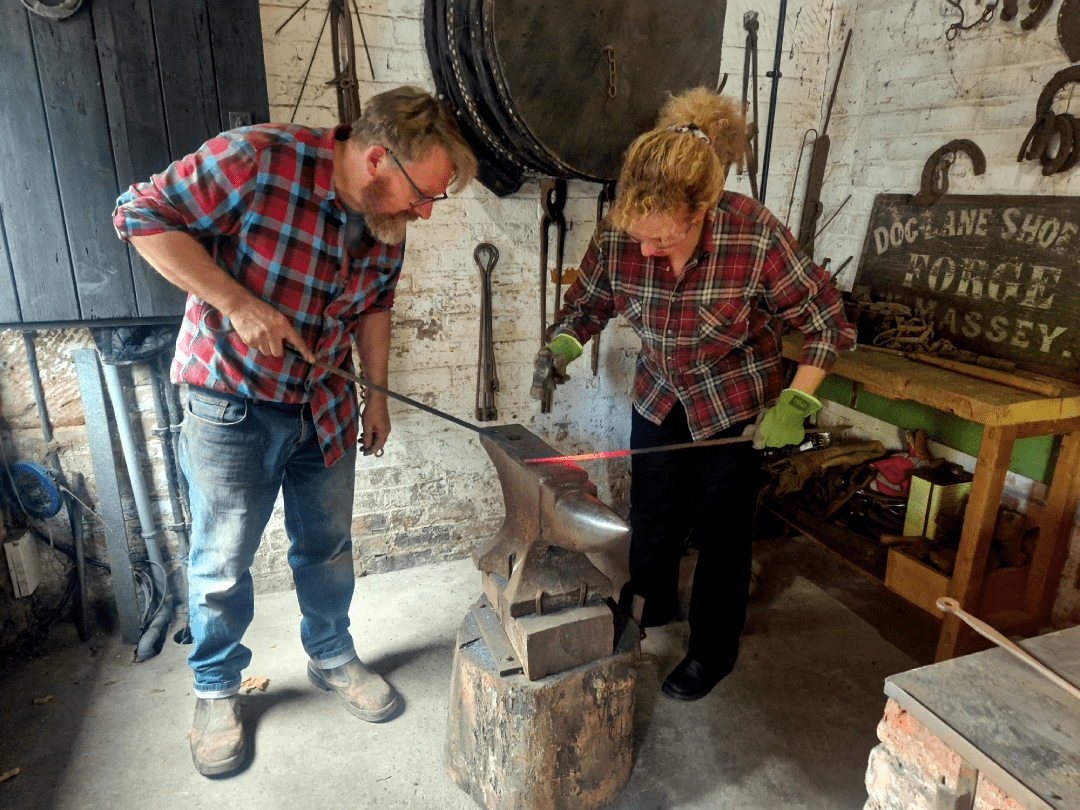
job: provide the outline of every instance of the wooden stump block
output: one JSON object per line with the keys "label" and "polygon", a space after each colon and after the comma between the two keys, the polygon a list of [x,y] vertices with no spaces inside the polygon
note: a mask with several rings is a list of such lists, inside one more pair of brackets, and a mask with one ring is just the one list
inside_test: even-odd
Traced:
{"label": "wooden stump block", "polygon": [[639,650],[639,630],[635,623],[617,619],[614,654],[538,680],[528,680],[524,674],[500,675],[471,612],[459,627],[451,686],[445,764],[452,779],[487,810],[591,810],[612,802],[629,779],[632,761],[634,691]]}

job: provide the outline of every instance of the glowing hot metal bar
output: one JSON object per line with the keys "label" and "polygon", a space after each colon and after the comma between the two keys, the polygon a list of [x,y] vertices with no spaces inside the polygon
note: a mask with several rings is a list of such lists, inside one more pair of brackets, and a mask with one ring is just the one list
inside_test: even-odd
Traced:
{"label": "glowing hot metal bar", "polygon": [[[718,445],[742,443],[752,441],[753,436],[745,435],[743,436],[666,445],[654,447],[608,451],[532,459],[526,459],[524,463],[533,464],[557,464],[582,461],[616,458],[640,454],[662,452]],[[849,429],[851,425],[838,425],[834,426],[809,428],[805,430],[805,436],[826,432],[838,432]]]}

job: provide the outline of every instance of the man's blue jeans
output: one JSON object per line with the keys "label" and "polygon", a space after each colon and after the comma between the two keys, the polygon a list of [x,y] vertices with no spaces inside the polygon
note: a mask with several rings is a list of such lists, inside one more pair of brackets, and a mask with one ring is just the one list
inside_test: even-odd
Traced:
{"label": "man's blue jeans", "polygon": [[192,528],[188,570],[189,622],[195,644],[188,660],[195,674],[195,694],[202,698],[226,697],[238,692],[242,671],[251,661],[251,651],[240,642],[254,615],[254,592],[250,569],[279,492],[283,493],[288,552],[302,618],[300,630],[303,647],[318,667],[331,668],[349,661],[355,654],[347,616],[354,588],[351,530],[356,454],[355,446],[331,468],[326,468],[308,406],[261,402],[191,386],[180,440],[180,465],[189,485]]}

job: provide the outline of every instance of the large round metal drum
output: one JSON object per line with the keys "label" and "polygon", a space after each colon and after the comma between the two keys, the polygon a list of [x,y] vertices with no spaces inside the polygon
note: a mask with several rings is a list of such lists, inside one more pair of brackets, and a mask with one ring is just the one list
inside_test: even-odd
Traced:
{"label": "large round metal drum", "polygon": [[453,104],[481,163],[480,181],[500,195],[517,189],[526,175],[582,178],[603,182],[617,179],[624,151],[632,140],[653,126],[657,112],[667,96],[695,86],[717,86],[726,1],[685,0],[426,0],[426,31],[429,56],[439,92]]}

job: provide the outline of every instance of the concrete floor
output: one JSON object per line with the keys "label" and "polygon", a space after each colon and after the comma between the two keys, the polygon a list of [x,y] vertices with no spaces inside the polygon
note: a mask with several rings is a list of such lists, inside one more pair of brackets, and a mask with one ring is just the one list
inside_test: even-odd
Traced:
{"label": "concrete floor", "polygon": [[[349,808],[471,810],[478,805],[451,782],[442,765],[453,644],[460,621],[480,592],[479,574],[466,560],[359,579],[353,607],[354,633],[362,658],[396,685],[405,708],[387,723],[371,725],[347,715],[335,697],[309,686],[298,638],[299,612],[290,592],[259,597],[256,619],[245,640],[255,654],[246,676],[266,676],[270,687],[243,698],[249,754],[242,771],[209,780],[193,770],[186,736],[194,705],[185,648],[169,639],[160,655],[142,664],[131,663],[133,648],[110,636],[72,645],[0,672],[0,775],[19,767],[20,773],[0,784],[0,808],[55,810],[202,809]],[[936,630],[932,620],[805,538],[777,538],[755,544],[755,557],[764,567],[753,595],[739,665],[706,699],[692,703],[673,702],[659,692],[660,681],[683,654],[685,622],[650,630],[642,643],[635,714],[635,764],[630,780],[611,810],[860,810],[865,800],[863,777],[885,702],[883,678],[931,661]]]}

